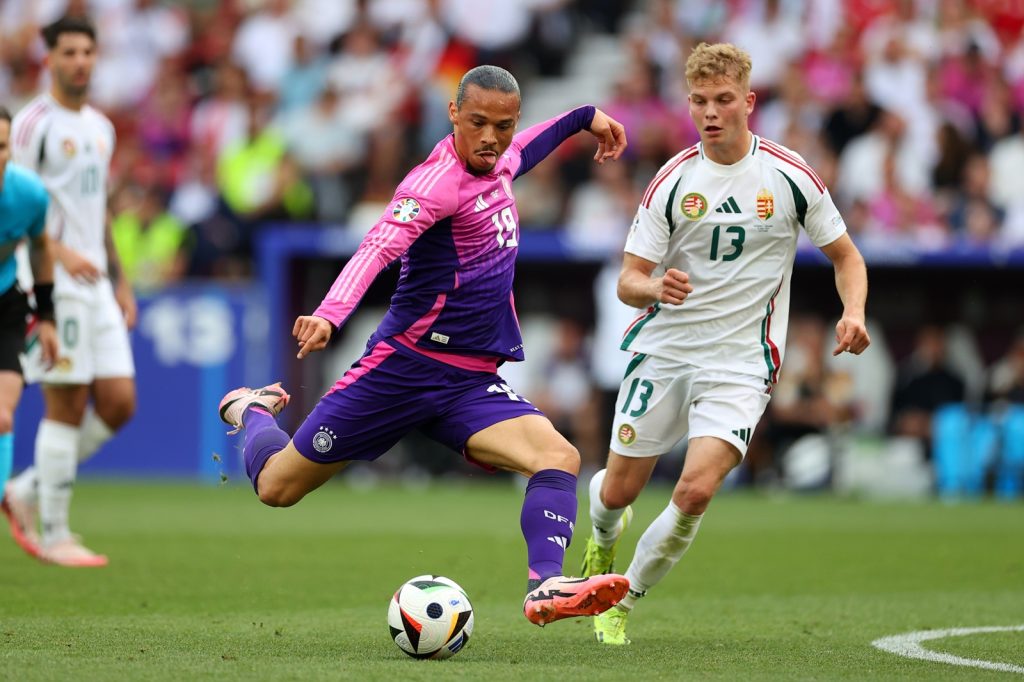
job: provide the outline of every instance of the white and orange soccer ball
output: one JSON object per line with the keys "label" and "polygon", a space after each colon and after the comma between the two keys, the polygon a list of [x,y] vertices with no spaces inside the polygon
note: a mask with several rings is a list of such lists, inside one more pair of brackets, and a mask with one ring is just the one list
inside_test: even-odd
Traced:
{"label": "white and orange soccer ball", "polygon": [[465,592],[457,583],[443,576],[423,575],[411,579],[401,585],[391,599],[388,612],[388,622],[391,635],[397,646],[409,656],[420,659],[441,659],[450,657],[465,647],[472,633],[474,622],[473,609]]}

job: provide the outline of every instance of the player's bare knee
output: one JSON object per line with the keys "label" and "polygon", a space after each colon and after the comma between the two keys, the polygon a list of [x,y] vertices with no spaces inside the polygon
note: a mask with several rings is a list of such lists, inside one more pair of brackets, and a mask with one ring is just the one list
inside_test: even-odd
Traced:
{"label": "player's bare knee", "polygon": [[66,424],[75,425],[81,424],[88,404],[89,395],[87,387],[66,388],[56,389],[49,387],[44,387],[45,406],[44,418]]}
{"label": "player's bare knee", "polygon": [[683,512],[691,514],[699,514],[705,511],[718,488],[718,482],[707,477],[700,477],[689,480],[682,479],[673,492],[672,500]]}
{"label": "player's bare knee", "polygon": [[578,475],[580,467],[581,458],[577,448],[566,442],[563,446],[549,453],[545,459],[543,468],[548,469],[557,469],[574,475]]}
{"label": "player's bare knee", "polygon": [[284,482],[271,479],[265,482],[261,476],[258,485],[258,497],[263,504],[273,507],[288,507],[292,506],[302,499],[304,495],[304,491],[299,490],[296,486],[290,485]]}
{"label": "player's bare knee", "polygon": [[5,408],[0,408],[0,435],[10,433],[13,429],[13,413],[9,410]]}
{"label": "player's bare knee", "polygon": [[96,410],[98,415],[102,420],[111,430],[116,431],[120,430],[134,415],[136,410],[136,404],[134,400],[130,399],[111,401],[104,405],[97,405]]}
{"label": "player's bare knee", "polygon": [[603,489],[601,492],[601,503],[608,509],[621,509],[633,503],[638,496],[639,492],[625,486],[615,486],[615,489]]}
{"label": "player's bare knee", "polygon": [[273,488],[269,490],[261,489],[258,495],[261,502],[265,505],[272,507],[278,507],[280,508],[293,506],[297,502],[299,498],[292,498],[286,495],[279,489]]}
{"label": "player's bare knee", "polygon": [[683,512],[689,514],[703,514],[709,505],[713,496],[712,492],[691,490],[681,495],[673,495],[672,499],[675,505]]}

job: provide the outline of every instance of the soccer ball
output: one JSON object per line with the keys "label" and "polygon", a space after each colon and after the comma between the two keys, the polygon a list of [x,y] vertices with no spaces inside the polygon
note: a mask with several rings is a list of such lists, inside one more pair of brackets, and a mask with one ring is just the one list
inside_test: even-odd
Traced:
{"label": "soccer ball", "polygon": [[422,575],[411,579],[400,586],[391,599],[388,612],[388,622],[391,635],[397,646],[409,656],[420,659],[441,659],[450,657],[466,646],[473,630],[474,618],[472,607],[464,590],[454,581],[442,576]]}

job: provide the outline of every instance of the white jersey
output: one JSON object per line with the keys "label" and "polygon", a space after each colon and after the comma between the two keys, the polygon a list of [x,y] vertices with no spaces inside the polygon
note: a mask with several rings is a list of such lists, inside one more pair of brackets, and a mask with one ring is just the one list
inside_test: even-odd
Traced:
{"label": "white jersey", "polygon": [[792,269],[800,227],[805,229],[814,245],[823,247],[837,240],[847,229],[823,182],[797,153],[754,134],[749,154],[733,165],[720,165],[705,157],[701,143],[689,148],[666,163],[648,186],[628,236],[624,251],[658,264],[652,274],[658,277],[671,267],[688,273],[693,290],[682,305],[657,303],[642,311],[625,331],[622,349],[657,356],[709,369],[722,369],[761,377],[776,383],[786,342]]}
{"label": "white jersey", "polygon": [[[15,116],[12,123],[11,144],[14,162],[34,170],[42,180],[51,198],[47,219],[48,235],[81,254],[106,274],[108,265],[105,241],[108,172],[115,142],[114,127],[107,117],[88,105],[77,111],[64,108],[48,93],[36,97]],[[81,294],[88,285],[76,281],[57,263],[54,274],[55,292],[59,295]]]}

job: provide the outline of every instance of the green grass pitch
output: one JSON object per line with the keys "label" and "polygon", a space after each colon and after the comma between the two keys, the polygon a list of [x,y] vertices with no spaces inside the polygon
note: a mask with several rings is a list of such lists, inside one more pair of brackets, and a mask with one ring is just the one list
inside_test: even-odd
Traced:
{"label": "green grass pitch", "polygon": [[[293,509],[266,509],[241,483],[217,487],[141,482],[79,482],[73,506],[74,527],[112,560],[106,569],[58,569],[30,560],[0,531],[0,679],[24,680],[581,680],[1018,679],[1022,676],[904,658],[871,647],[876,638],[919,630],[1024,625],[1024,508],[1019,504],[868,503],[831,498],[724,494],[714,501],[691,552],[635,611],[628,629],[634,645],[617,649],[597,645],[585,620],[561,621],[540,630],[523,619],[520,608],[525,582],[525,551],[519,528],[520,490],[507,481],[466,482],[417,488],[388,487],[360,490],[338,482],[316,492]],[[446,662],[408,659],[389,639],[385,613],[391,593],[405,579],[421,573],[443,573],[464,585],[476,609],[476,629],[467,649]],[[926,648],[964,657],[1024,666],[1024,631],[932,640]],[[668,489],[652,488],[642,496],[619,563],[623,571],[639,533],[667,501]],[[579,527],[566,566],[576,572],[587,532],[583,499]]]}

